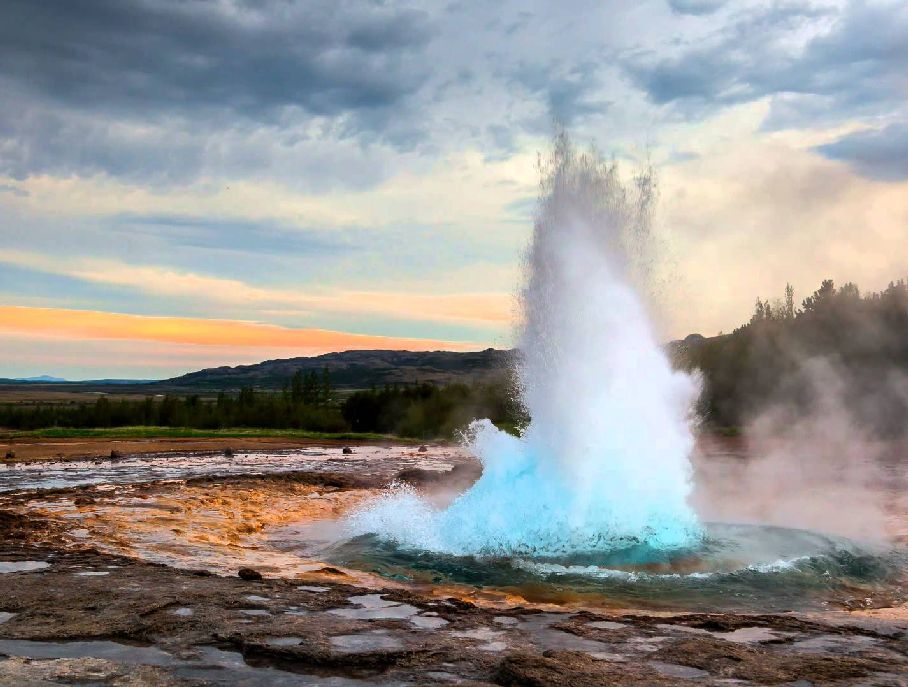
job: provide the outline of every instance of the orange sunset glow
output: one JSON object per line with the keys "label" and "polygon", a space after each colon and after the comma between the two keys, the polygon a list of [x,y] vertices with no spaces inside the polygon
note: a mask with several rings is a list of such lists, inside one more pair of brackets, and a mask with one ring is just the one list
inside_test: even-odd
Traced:
{"label": "orange sunset glow", "polygon": [[477,345],[439,340],[362,335],[321,329],[295,329],[254,322],[176,317],[153,317],[114,313],[60,309],[0,306],[0,331],[46,337],[65,337],[77,339],[151,341],[169,344],[185,344],[205,346],[257,347],[268,348],[298,348],[310,354],[318,354],[330,351],[348,349],[469,350]]}

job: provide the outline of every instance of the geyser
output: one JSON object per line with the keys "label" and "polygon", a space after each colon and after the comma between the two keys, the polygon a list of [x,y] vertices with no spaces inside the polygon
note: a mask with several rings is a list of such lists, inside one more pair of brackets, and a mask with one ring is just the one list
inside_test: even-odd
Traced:
{"label": "geyser", "polygon": [[411,490],[396,489],[353,517],[354,534],[375,533],[402,546],[457,555],[524,555],[551,557],[639,546],[662,549],[688,546],[700,538],[701,529],[687,501],[690,486],[691,410],[699,388],[692,376],[673,370],[655,334],[642,291],[649,262],[651,178],[641,175],[629,188],[621,182],[616,168],[594,152],[576,152],[565,135],[557,136],[550,159],[542,167],[541,189],[532,242],[526,259],[527,279],[521,295],[522,317],[519,335],[518,387],[531,420],[519,438],[498,430],[487,420],[472,423],[467,440],[485,468],[479,481],[444,510],[437,511]]}

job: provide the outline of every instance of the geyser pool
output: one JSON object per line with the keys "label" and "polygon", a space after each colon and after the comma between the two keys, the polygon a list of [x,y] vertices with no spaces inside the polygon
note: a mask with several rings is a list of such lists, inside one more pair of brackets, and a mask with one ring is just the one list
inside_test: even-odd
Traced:
{"label": "geyser pool", "polygon": [[831,608],[900,604],[904,599],[904,571],[908,562],[904,550],[873,547],[810,531],[762,525],[703,523],[703,535],[689,547],[667,549],[639,543],[596,551],[568,553],[555,556],[521,555],[499,556],[458,555],[401,544],[371,533],[346,540],[330,521],[290,527],[280,538],[280,545],[333,564],[366,571],[400,582],[437,589],[439,585],[462,585],[482,589],[493,597],[502,593],[539,603],[689,611],[764,612],[827,610]]}
{"label": "geyser pool", "polygon": [[690,485],[689,455],[694,445],[689,415],[698,389],[691,375],[673,370],[655,334],[639,287],[648,262],[650,178],[638,177],[630,189],[620,181],[615,165],[604,162],[596,153],[577,153],[564,135],[557,137],[552,155],[543,171],[538,212],[527,260],[527,281],[521,296],[523,318],[519,335],[518,391],[532,421],[519,438],[496,429],[489,420],[472,423],[467,438],[484,467],[479,481],[444,510],[437,511],[413,492],[397,491],[376,501],[352,519],[352,534],[371,533],[404,547],[459,555],[505,555],[552,556],[619,549],[635,544],[661,549],[677,549],[695,544],[702,531],[687,501]]}

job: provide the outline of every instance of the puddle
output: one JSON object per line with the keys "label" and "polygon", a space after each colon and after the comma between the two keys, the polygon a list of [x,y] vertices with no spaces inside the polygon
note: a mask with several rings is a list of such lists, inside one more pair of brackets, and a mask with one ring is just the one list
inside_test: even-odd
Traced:
{"label": "puddle", "polygon": [[304,586],[297,586],[296,589],[300,591],[303,591],[315,593],[324,593],[330,591],[330,587],[310,586],[302,585]]}
{"label": "puddle", "polygon": [[410,623],[414,626],[420,629],[437,629],[447,625],[448,621],[440,617],[423,615],[418,615],[410,618]]}
{"label": "puddle", "polygon": [[183,607],[172,610],[171,613],[174,615],[182,617],[189,617],[194,615],[194,609],[187,607]]}
{"label": "puddle", "polygon": [[532,643],[542,650],[556,650],[579,651],[590,653],[610,653],[613,647],[606,643],[577,636],[551,627],[552,625],[567,619],[568,615],[543,613],[521,618],[518,624],[518,628],[527,635]]}
{"label": "puddle", "polygon": [[375,631],[367,633],[342,635],[329,637],[329,641],[333,649],[343,653],[359,653],[363,652],[396,650],[404,647],[403,643],[394,637],[387,635],[385,631]]}
{"label": "puddle", "polygon": [[502,636],[506,633],[486,627],[481,627],[469,630],[451,632],[451,635],[455,637],[482,640],[491,640]]}
{"label": "puddle", "polygon": [[50,563],[43,561],[0,561],[0,574],[8,573],[29,572],[44,569],[50,566]]}
{"label": "puddle", "polygon": [[458,675],[444,671],[430,671],[425,673],[426,677],[432,678],[435,682],[454,683],[454,684],[467,682],[466,679]]}
{"label": "puddle", "polygon": [[286,647],[297,646],[303,643],[303,637],[287,636],[285,637],[275,637],[266,639],[266,643],[271,646],[282,647]]}
{"label": "puddle", "polygon": [[375,619],[410,619],[418,613],[419,609],[411,605],[399,603],[382,599],[380,594],[367,594],[369,595],[351,596],[347,600],[360,608],[342,608],[330,609],[328,613],[350,619],[370,620]]}
{"label": "puddle", "polygon": [[312,615],[312,612],[307,609],[295,606],[293,606],[283,612],[284,615],[299,617],[307,616]]}
{"label": "puddle", "polygon": [[651,661],[647,664],[661,674],[667,677],[685,679],[704,679],[710,677],[707,671],[692,667],[676,664],[668,663],[657,661]]}
{"label": "puddle", "polygon": [[48,642],[25,640],[0,640],[0,653],[8,655],[21,656],[36,659],[53,659],[90,657],[106,659],[123,663],[163,666],[172,665],[175,659],[172,655],[154,647],[131,646],[110,641],[92,641]]}
{"label": "puddle", "polygon": [[[756,626],[744,627],[728,632],[718,632],[684,625],[662,624],[657,624],[656,627],[661,630],[671,632],[681,632],[689,634],[708,635],[731,642],[745,644],[766,642],[790,637],[797,633],[782,632],[769,628]],[[660,638],[643,638],[647,641]]]}
{"label": "puddle", "polygon": [[591,628],[611,630],[619,630],[629,627],[626,624],[613,621],[595,621],[586,624],[586,626]]}
{"label": "puddle", "polygon": [[739,643],[756,643],[765,642],[792,636],[793,633],[778,632],[769,628],[761,627],[744,627],[731,632],[721,633],[710,633],[714,636],[729,641]]}
{"label": "puddle", "polygon": [[692,634],[711,634],[710,632],[704,629],[682,625],[678,625],[661,623],[656,625],[656,628],[664,631],[673,632],[682,632]]}
{"label": "puddle", "polygon": [[505,635],[504,632],[485,627],[470,630],[454,632],[450,633],[454,637],[485,641],[486,643],[476,647],[482,651],[499,652],[507,648],[507,643],[497,639]]}
{"label": "puddle", "polygon": [[17,615],[16,613],[4,612],[0,612],[0,624],[4,623],[8,621]]}
{"label": "puddle", "polygon": [[626,662],[627,659],[624,655],[616,653],[600,652],[590,652],[587,654],[595,660],[598,660],[612,662]]}
{"label": "puddle", "polygon": [[105,571],[84,571],[80,572],[77,572],[73,575],[86,577],[95,576],[106,576],[110,574],[109,572]]}
{"label": "puddle", "polygon": [[641,637],[631,637],[625,646],[635,651],[647,653],[654,652],[660,649],[660,644],[670,638],[667,637],[661,637],[643,636]]}
{"label": "puddle", "polygon": [[505,626],[515,626],[518,624],[518,620],[515,618],[507,616],[497,616],[493,618],[493,622],[500,625]]}
{"label": "puddle", "polygon": [[364,684],[357,680],[338,677],[322,677],[286,672],[267,666],[253,666],[246,663],[240,653],[218,649],[214,647],[198,647],[198,659],[184,662],[173,670],[175,675],[186,680],[200,681],[213,687],[234,687],[239,684],[245,687],[356,687]]}
{"label": "puddle", "polygon": [[262,609],[240,609],[240,613],[249,616],[262,617],[271,615],[270,611]]}
{"label": "puddle", "polygon": [[248,595],[244,597],[246,601],[255,602],[267,602],[271,600],[269,598],[256,595]]}
{"label": "puddle", "polygon": [[820,635],[811,638],[794,642],[791,646],[797,651],[812,653],[817,652],[831,652],[854,653],[866,650],[877,644],[877,640],[871,637],[856,635],[847,636],[833,635]]}

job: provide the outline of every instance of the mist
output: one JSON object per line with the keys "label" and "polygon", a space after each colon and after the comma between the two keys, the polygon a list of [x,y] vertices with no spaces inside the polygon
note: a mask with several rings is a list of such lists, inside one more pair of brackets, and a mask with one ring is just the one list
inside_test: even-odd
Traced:
{"label": "mist", "polygon": [[[885,292],[860,298],[853,284],[836,289],[826,281],[819,291],[805,300],[803,309],[795,311],[791,304],[758,301],[753,319],[721,344],[737,354],[734,392],[723,386],[730,368],[704,346],[699,352],[708,386],[700,405],[706,431],[694,456],[695,474],[692,504],[703,520],[767,524],[823,532],[869,543],[887,544],[904,536],[895,517],[903,478],[899,465],[905,454],[905,409],[908,405],[908,375],[904,372],[902,347],[908,331],[900,328],[904,315],[904,284],[894,284]],[[709,439],[710,410],[725,419],[737,413],[741,435],[738,439]]]}

